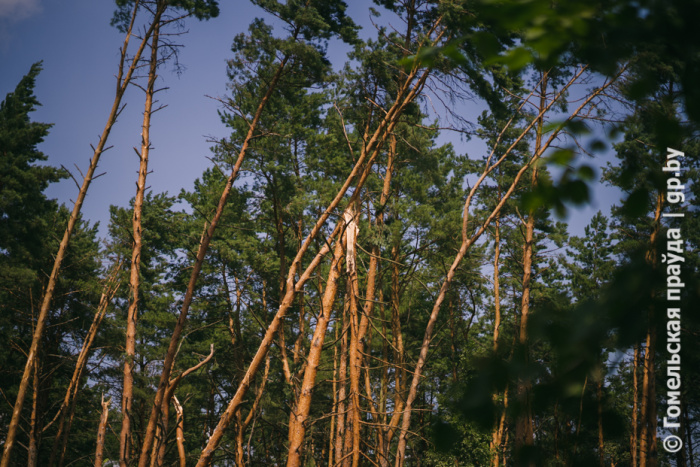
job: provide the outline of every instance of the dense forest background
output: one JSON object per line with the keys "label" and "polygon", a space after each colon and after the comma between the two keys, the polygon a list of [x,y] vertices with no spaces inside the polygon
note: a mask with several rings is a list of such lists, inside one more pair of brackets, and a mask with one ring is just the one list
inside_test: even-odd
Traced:
{"label": "dense forest background", "polygon": [[[160,157],[150,136],[166,103],[163,70],[176,68],[188,21],[217,21],[217,0],[116,0],[112,24],[121,34],[113,99],[88,166],[56,167],[38,148],[52,127],[31,118],[40,100],[33,91],[42,63],[35,64],[0,105],[0,438],[4,440],[1,465],[110,465],[467,466],[471,465],[694,466],[700,463],[699,204],[700,39],[693,21],[700,16],[698,1],[376,1],[368,40],[341,0],[253,0],[260,13],[246,31],[234,31],[219,115],[231,134],[212,143],[211,163],[190,189],[173,195],[149,189],[150,157]],[[126,101],[143,108],[140,134],[134,134],[133,181],[119,188],[133,195],[129,206],[112,205],[106,230],[80,216],[92,183],[101,184],[98,166]],[[580,236],[571,235],[565,220],[573,207],[586,205],[600,186],[615,187],[624,195],[608,214],[596,213]],[[78,193],[63,206],[44,193],[49,185],[72,177]],[[327,44],[342,40],[350,52],[343,67],[332,67]],[[472,141],[466,154],[448,141]]]}

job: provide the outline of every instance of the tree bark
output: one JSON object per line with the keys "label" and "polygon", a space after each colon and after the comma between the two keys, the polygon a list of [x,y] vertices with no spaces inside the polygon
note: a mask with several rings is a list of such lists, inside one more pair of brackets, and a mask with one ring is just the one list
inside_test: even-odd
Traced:
{"label": "tree bark", "polygon": [[[518,338],[519,344],[524,355],[525,364],[529,363],[529,342],[527,326],[530,309],[530,294],[533,266],[534,238],[535,212],[531,210],[528,214],[525,225],[523,256],[522,296],[520,308],[520,322]],[[520,378],[517,382],[516,389],[516,398],[520,408],[515,421],[515,453],[517,459],[522,449],[533,445],[534,441],[532,425],[532,417],[530,396],[531,382]],[[542,73],[539,88],[539,105],[538,110],[542,111],[547,105],[548,73]],[[534,153],[541,152],[544,121],[544,116],[541,112],[537,122]],[[536,165],[532,171],[530,187],[534,190],[538,185],[538,171]]]}
{"label": "tree bark", "polygon": [[[331,264],[321,305],[322,309],[317,321],[310,347],[302,384],[295,404],[292,409],[292,415],[290,419],[289,438],[289,446],[287,462],[287,467],[295,467],[301,465],[301,452],[306,432],[306,423],[309,414],[315,381],[328,325],[332,315],[333,306],[337,293],[342,258],[343,242],[338,240],[335,247],[334,256]],[[352,228],[349,223],[345,231],[347,236],[347,230]]]}
{"label": "tree bark", "polygon": [[358,310],[358,302],[359,292],[356,262],[356,242],[358,230],[355,210],[350,207],[345,214],[347,243],[346,248],[346,263],[348,287],[350,328],[351,334],[349,350],[350,372],[350,402],[351,406],[350,415],[352,430],[352,467],[358,467],[360,454],[360,391],[359,387],[360,373],[359,333],[360,333]]}
{"label": "tree bark", "polygon": [[338,381],[339,386],[338,393],[335,450],[335,463],[332,465],[338,465],[344,457],[343,446],[346,425],[345,424],[346,413],[345,409],[346,405],[346,390],[347,382],[346,378],[347,372],[347,352],[348,344],[347,331],[348,327],[347,320],[347,309],[349,305],[346,297],[343,313],[342,326],[342,332]]}
{"label": "tree bark", "polygon": [[237,436],[236,466],[245,466],[243,447],[243,437],[248,427],[254,418],[260,402],[262,398],[269,374],[270,364],[270,358],[268,354],[265,366],[263,377],[259,387],[256,393],[256,396],[252,406],[247,416],[244,420],[241,417],[240,410],[238,415],[239,417]]}
{"label": "tree bark", "polygon": [[101,403],[102,407],[102,411],[97,435],[95,459],[94,467],[102,467],[106,433],[108,421],[108,415],[111,402],[111,398],[105,402],[103,393]]}
{"label": "tree bark", "polygon": [[145,195],[149,156],[151,146],[150,135],[151,118],[153,111],[154,86],[157,75],[159,45],[160,37],[161,15],[165,12],[166,4],[159,1],[156,12],[154,32],[152,36],[147,85],[145,89],[145,101],[141,135],[142,139],[140,151],[136,151],[139,157],[139,168],[136,193],[134,201],[132,219],[132,236],[133,242],[130,269],[130,278],[129,285],[131,294],[127,316],[126,340],[125,345],[125,358],[123,370],[122,409],[122,423],[120,435],[120,467],[127,467],[130,462],[131,454],[131,424],[133,397],[133,376],[136,353],[136,325],[138,316],[142,241],[143,237],[142,226],[143,204]]}
{"label": "tree bark", "polygon": [[173,396],[172,400],[174,406],[176,410],[176,440],[180,467],[186,467],[186,454],[184,444],[184,420],[183,409],[176,396]]}

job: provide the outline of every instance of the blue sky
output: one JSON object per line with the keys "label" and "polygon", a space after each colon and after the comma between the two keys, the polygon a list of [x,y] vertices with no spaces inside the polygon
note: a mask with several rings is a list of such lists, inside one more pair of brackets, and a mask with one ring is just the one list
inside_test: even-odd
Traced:
{"label": "blue sky", "polygon": [[[80,181],[82,177],[75,166],[84,171],[92,154],[89,144],[95,144],[104,126],[114,96],[116,65],[123,36],[109,25],[114,3],[108,0],[0,0],[0,54],[3,65],[0,75],[0,99],[12,90],[34,62],[42,60],[44,69],[38,79],[35,92],[42,105],[32,116],[33,120],[55,124],[40,149],[49,155],[49,164],[67,167]],[[189,33],[181,38],[180,62],[186,67],[180,77],[167,66],[161,71],[160,85],[170,88],[157,96],[168,107],[154,115],[152,123],[152,142],[154,150],[151,154],[148,184],[154,192],[168,192],[175,196],[182,188],[191,189],[194,181],[209,164],[209,139],[226,136],[228,132],[217,116],[218,102],[206,96],[224,96],[226,92],[226,59],[231,57],[230,45],[235,35],[246,30],[251,19],[264,13],[247,1],[222,0],[220,17],[204,22],[189,19],[186,24]],[[101,222],[101,233],[106,233],[109,204],[125,206],[134,194],[138,163],[132,148],[139,145],[143,105],[142,92],[133,87],[124,98],[128,104],[112,132],[109,144],[115,146],[103,155],[97,173],[106,173],[92,184],[83,211],[85,218]],[[593,213],[599,209],[606,212],[618,196],[615,191],[598,187],[591,206],[571,214],[572,231],[579,234]],[[48,188],[47,195],[71,206],[78,189],[70,179]],[[349,12],[356,22],[365,26],[368,35],[374,31],[369,19],[369,0],[350,2]],[[330,56],[337,68],[344,62],[344,48],[331,43]],[[455,139],[457,150],[462,152],[466,149]]]}

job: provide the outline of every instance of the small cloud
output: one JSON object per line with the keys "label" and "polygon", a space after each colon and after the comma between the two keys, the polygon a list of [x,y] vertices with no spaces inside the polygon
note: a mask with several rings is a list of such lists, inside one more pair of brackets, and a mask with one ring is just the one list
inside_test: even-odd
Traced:
{"label": "small cloud", "polygon": [[41,11],[40,0],[0,0],[0,19],[19,20],[25,19]]}

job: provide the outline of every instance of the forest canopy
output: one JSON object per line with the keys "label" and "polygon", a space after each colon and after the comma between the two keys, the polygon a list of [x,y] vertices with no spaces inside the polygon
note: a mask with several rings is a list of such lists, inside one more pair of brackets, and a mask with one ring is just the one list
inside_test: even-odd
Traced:
{"label": "forest canopy", "polygon": [[[233,31],[218,114],[228,134],[212,143],[208,167],[176,195],[150,189],[151,158],[183,159],[187,154],[159,154],[151,132],[168,105],[166,69],[186,73],[179,60],[189,22],[219,20],[217,0],[116,0],[111,24],[120,34],[112,99],[88,165],[69,171],[39,149],[53,126],[32,119],[41,98],[34,93],[42,62],[36,63],[0,104],[0,334],[0,439],[4,440],[1,467],[90,465],[149,466],[535,466],[694,466],[700,462],[700,321],[699,187],[700,41],[693,21],[700,16],[700,2],[693,1],[379,0],[367,6],[372,22],[351,17],[343,0],[251,0],[258,12],[246,30]],[[128,205],[111,204],[106,229],[82,215],[92,185],[101,183],[98,164],[109,156],[110,136],[126,104],[142,106],[140,134],[133,134],[133,182]],[[622,197],[609,211],[596,213],[577,236],[568,223],[575,207],[587,206],[601,187],[614,187]],[[74,180],[77,192],[66,205],[47,197],[47,187],[67,178]],[[346,57],[331,55],[329,44],[342,44]]]}

